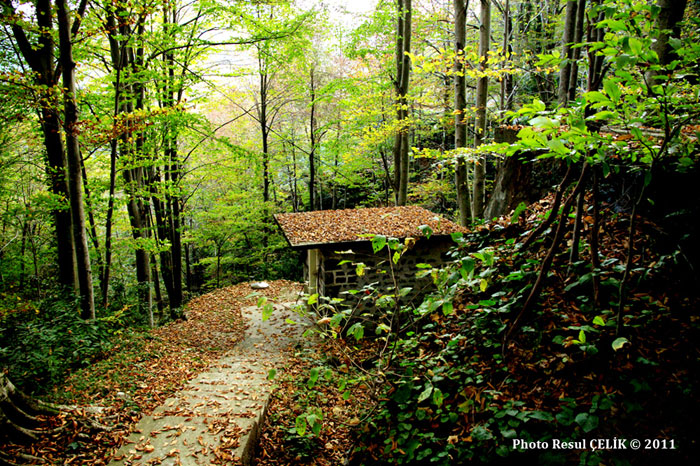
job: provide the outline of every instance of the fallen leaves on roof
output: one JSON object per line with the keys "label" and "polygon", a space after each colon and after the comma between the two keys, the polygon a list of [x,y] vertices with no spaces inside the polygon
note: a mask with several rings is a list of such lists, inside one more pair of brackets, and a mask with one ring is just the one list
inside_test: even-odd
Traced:
{"label": "fallen leaves on roof", "polygon": [[438,215],[418,206],[404,206],[400,207],[388,207],[315,211],[311,212],[276,214],[275,218],[282,229],[291,246],[295,247],[309,245],[348,242],[368,239],[364,235],[381,235],[400,238],[426,236],[419,228],[426,224],[432,231],[432,235],[448,235],[455,232],[466,232],[466,229]]}

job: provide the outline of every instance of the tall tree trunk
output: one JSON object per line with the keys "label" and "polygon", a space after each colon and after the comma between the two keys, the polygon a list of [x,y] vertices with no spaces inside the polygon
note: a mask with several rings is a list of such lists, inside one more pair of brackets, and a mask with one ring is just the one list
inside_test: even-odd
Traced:
{"label": "tall tree trunk", "polygon": [[[657,0],[657,4],[660,10],[655,20],[655,25],[654,29],[660,33],[650,48],[658,55],[660,65],[667,65],[672,61],[674,54],[669,44],[669,39],[673,37],[679,37],[680,31],[678,24],[683,18],[687,4],[687,0]],[[655,79],[661,72],[657,70],[649,69],[644,77],[649,85],[655,84]]]}
{"label": "tall tree trunk", "polygon": [[262,69],[262,64],[261,62],[260,67],[259,81],[260,79],[260,93],[259,122],[261,131],[262,145],[262,159],[263,177],[263,200],[266,204],[270,200],[269,191],[270,182],[269,175],[269,135],[267,108],[268,76]]}
{"label": "tall tree trunk", "polygon": [[[572,53],[572,59],[570,76],[569,81],[568,100],[574,101],[576,97],[576,92],[578,85],[578,61],[581,56],[581,47],[574,47]],[[577,7],[576,23],[573,42],[576,44],[582,43],[584,30],[586,0],[578,0]]]}
{"label": "tall tree trunk", "polygon": [[[504,21],[503,52],[507,60],[510,60],[513,50],[511,42],[512,42],[512,35],[513,23],[511,15],[510,0],[506,0],[503,9]],[[501,103],[500,101],[501,110],[510,110],[513,105],[513,83],[512,74],[506,73],[502,76],[501,85]]]}
{"label": "tall tree trunk", "polygon": [[88,231],[95,253],[97,264],[101,294],[104,287],[104,278],[103,274],[104,268],[103,258],[99,241],[97,230],[97,225],[93,211],[94,207],[92,204],[92,197],[87,176],[87,173],[84,162],[81,157],[81,170],[83,181],[85,201],[85,205],[87,209],[89,230]]}
{"label": "tall tree trunk", "polygon": [[[464,64],[465,56],[464,49],[466,41],[466,18],[468,7],[468,1],[462,0],[454,0],[455,26],[455,42],[454,85],[454,103],[455,113],[454,117],[455,129],[454,143],[455,149],[465,148],[467,137],[466,110],[466,77],[464,73]],[[471,219],[470,196],[468,178],[468,164],[463,155],[457,155],[455,169],[455,178],[457,198],[457,204],[459,212],[459,224],[466,227]]]}
{"label": "tall tree trunk", "polygon": [[[133,123],[127,121],[119,136],[119,149],[124,166],[122,173],[125,183],[125,191],[127,195],[127,206],[132,234],[136,244],[135,251],[136,272],[139,291],[139,308],[152,323],[151,265],[149,255],[144,244],[150,236],[150,230],[148,222],[147,207],[143,202],[144,188],[144,169],[140,151],[142,144],[142,135],[137,134]],[[115,83],[115,107],[119,113],[133,113],[135,109],[142,109],[144,104],[144,84],[138,79],[138,73],[143,69],[143,47],[134,48],[134,41],[138,41],[144,35],[143,17],[135,18],[136,24],[132,26],[132,22],[127,20],[131,14],[123,4],[113,4],[107,3],[106,8],[107,37],[110,47],[112,65],[119,78]]]}
{"label": "tall tree trunk", "polygon": [[58,278],[60,283],[74,290],[79,290],[77,279],[77,267],[71,215],[69,204],[69,198],[68,185],[66,177],[66,160],[64,147],[60,129],[60,119],[56,111],[45,107],[42,111],[42,129],[47,157],[47,170],[50,183],[50,191],[63,205],[54,209],[52,213],[55,230],[57,249]]}
{"label": "tall tree trunk", "polygon": [[574,48],[572,48],[572,43],[574,42],[577,19],[577,0],[568,0],[566,6],[565,25],[562,40],[562,55],[561,53],[562,62],[560,68],[560,77],[558,89],[558,104],[563,107],[567,104],[568,100],[570,82]]}
{"label": "tall tree trunk", "polygon": [[[488,78],[485,74],[480,76],[477,82],[476,93],[476,118],[475,147],[482,145],[485,137],[486,127],[486,108],[488,93]],[[483,74],[487,66],[488,53],[490,46],[491,16],[491,7],[490,0],[480,0],[480,29],[479,48],[480,70]],[[483,216],[484,204],[486,164],[486,160],[483,155],[474,167],[474,174],[472,204],[472,214],[473,218],[480,218]]]}
{"label": "tall tree trunk", "polygon": [[408,90],[410,75],[410,59],[407,54],[410,50],[412,19],[412,9],[411,0],[397,0],[396,60],[396,76],[394,80],[394,84],[396,95],[396,110],[397,128],[394,145],[394,180],[395,202],[399,207],[406,204],[407,198],[409,167],[409,158],[408,105],[406,97]]}
{"label": "tall tree trunk", "polygon": [[63,83],[66,93],[64,97],[65,110],[64,123],[68,171],[68,182],[76,259],[81,308],[81,316],[85,319],[95,319],[94,294],[92,283],[92,275],[88,244],[84,208],[80,150],[76,132],[76,128],[78,121],[78,110],[75,93],[75,85],[74,72],[75,64],[73,60],[70,25],[70,21],[65,0],[56,0],[59,39],[60,59],[63,77]]}
{"label": "tall tree trunk", "polygon": [[116,174],[117,152],[118,143],[116,139],[110,140],[110,167],[109,190],[109,195],[107,211],[105,223],[105,250],[103,266],[101,273],[101,278],[102,306],[106,308],[108,301],[109,284],[111,271],[112,243],[112,223],[114,208],[114,203],[116,183]]}
{"label": "tall tree trunk", "polygon": [[[77,291],[79,286],[77,282],[75,248],[73,238],[72,219],[68,201],[69,194],[66,176],[66,164],[65,149],[61,135],[61,120],[58,108],[59,104],[53,91],[58,82],[59,74],[54,71],[54,33],[54,25],[52,7],[50,0],[36,0],[34,7],[37,26],[48,33],[40,35],[35,46],[30,42],[24,29],[19,21],[9,21],[16,47],[34,74],[34,82],[44,90],[39,97],[40,106],[39,113],[47,159],[46,168],[50,191],[61,205],[54,208],[52,212],[54,224],[57,253],[58,275],[58,282]],[[19,18],[20,14],[15,9],[13,3],[8,0],[0,0],[3,17]],[[85,4],[81,3],[78,12],[84,12]],[[77,30],[80,22],[76,22],[73,29]]]}
{"label": "tall tree trunk", "polygon": [[316,158],[316,146],[317,142],[316,138],[317,134],[316,103],[316,95],[315,70],[312,65],[309,76],[310,80],[310,110],[309,133],[310,150],[309,155],[309,211],[315,210],[316,206],[314,203],[315,196]]}

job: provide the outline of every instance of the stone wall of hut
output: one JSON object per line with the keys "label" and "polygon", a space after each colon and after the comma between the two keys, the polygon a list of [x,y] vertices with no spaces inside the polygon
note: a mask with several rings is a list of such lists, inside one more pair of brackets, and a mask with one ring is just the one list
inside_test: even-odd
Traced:
{"label": "stone wall of hut", "polygon": [[[390,259],[386,249],[374,254],[369,243],[353,245],[350,249],[341,245],[333,245],[322,248],[319,254],[318,293],[324,296],[343,298],[346,302],[355,303],[367,294],[362,291],[366,287],[371,287],[385,293],[393,293],[395,289],[394,279],[400,288],[410,287],[412,291],[402,298],[402,303],[418,305],[423,296],[435,289],[430,276],[419,279],[415,276],[419,270],[416,264],[427,263],[434,267],[444,266],[448,262],[447,252],[454,243],[448,238],[427,239],[422,238],[400,258],[398,264],[393,264],[393,270],[389,263]],[[357,270],[357,263],[364,263],[364,274],[358,277]],[[358,294],[348,294],[349,290],[360,290]]]}

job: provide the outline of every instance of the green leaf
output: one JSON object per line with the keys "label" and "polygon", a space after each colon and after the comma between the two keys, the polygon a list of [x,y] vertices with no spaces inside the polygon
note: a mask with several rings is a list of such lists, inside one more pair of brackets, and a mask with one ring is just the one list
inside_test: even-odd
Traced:
{"label": "green leaf", "polygon": [[453,311],[453,303],[450,301],[444,301],[442,307],[442,311],[444,315],[448,315],[452,313]]}
{"label": "green leaf", "polygon": [[436,388],[433,391],[433,402],[438,408],[442,405],[444,398],[444,396],[440,389]]}
{"label": "green leaf", "polygon": [[524,202],[520,202],[516,208],[515,208],[510,220],[511,225],[512,224],[517,223],[518,220],[522,213],[527,210],[527,206]]}
{"label": "green leaf", "polygon": [[422,225],[418,227],[418,230],[428,239],[432,236],[433,232],[430,226],[426,225]]}
{"label": "green leaf", "polygon": [[480,441],[484,441],[492,439],[493,435],[485,426],[481,425],[477,425],[471,430],[471,435],[474,440]]}
{"label": "green leaf", "polygon": [[419,403],[429,398],[431,395],[433,391],[433,387],[432,385],[428,385],[419,395],[417,401]]}
{"label": "green leaf", "polygon": [[356,273],[358,277],[360,277],[364,275],[365,267],[366,267],[364,263],[359,263],[357,264],[356,265]]}
{"label": "green leaf", "polygon": [[461,262],[461,266],[459,270],[460,273],[465,280],[469,279],[469,278],[475,269],[475,261],[472,259],[463,259]]}
{"label": "green leaf", "polygon": [[619,337],[612,342],[612,348],[616,351],[620,350],[626,344],[630,343],[629,340],[624,337]]}
{"label": "green leaf", "polygon": [[353,335],[355,339],[359,341],[359,340],[363,338],[364,332],[364,328],[362,324],[358,322],[354,324],[348,329],[348,334]]}
{"label": "green leaf", "polygon": [[547,142],[547,146],[554,152],[560,154],[565,154],[569,152],[569,149],[563,144],[561,140],[557,138],[553,138]]}
{"label": "green leaf", "polygon": [[551,413],[543,411],[531,411],[529,417],[533,419],[550,422],[549,421],[554,421],[554,417]]}
{"label": "green leaf", "polygon": [[310,295],[308,299],[308,304],[311,305],[312,305],[318,302],[319,294],[317,293]]}
{"label": "green leaf", "polygon": [[387,244],[387,240],[386,236],[382,235],[376,235],[372,238],[371,243],[372,247],[375,254],[381,250]]}
{"label": "green leaf", "polygon": [[317,381],[318,381],[319,375],[320,373],[318,368],[312,368],[310,371],[310,375],[308,380],[307,382],[307,386],[310,390],[311,389],[315,386]]}
{"label": "green leaf", "polygon": [[300,415],[296,417],[295,421],[295,425],[296,431],[299,436],[304,436],[306,432],[306,419],[304,415]]}
{"label": "green leaf", "polygon": [[642,53],[644,46],[643,42],[638,39],[634,37],[629,37],[629,48],[633,55],[639,55]]}
{"label": "green leaf", "polygon": [[599,420],[597,416],[586,413],[580,413],[575,417],[575,422],[580,425],[583,431],[587,433],[591,432],[593,430],[598,427]]}
{"label": "green leaf", "polygon": [[529,124],[534,127],[544,129],[554,129],[559,127],[559,122],[553,119],[546,117],[542,116],[538,116],[530,120]]}
{"label": "green leaf", "polygon": [[320,420],[317,415],[313,414],[307,417],[307,421],[311,427],[314,434],[314,435],[318,436],[320,433],[322,426],[322,422],[321,424]]}
{"label": "green leaf", "polygon": [[615,103],[619,102],[621,96],[621,92],[619,87],[617,83],[610,79],[604,80],[604,89],[606,93],[610,98]]}
{"label": "green leaf", "polygon": [[273,305],[268,303],[263,307],[262,312],[262,321],[266,321],[270,318],[274,311],[274,307]]}
{"label": "green leaf", "polygon": [[610,99],[604,94],[598,91],[592,91],[584,94],[584,98],[590,103],[606,103],[610,102]]}
{"label": "green leaf", "polygon": [[582,328],[579,332],[578,337],[578,341],[582,343],[585,343],[586,341],[586,337],[585,333],[583,329]]}
{"label": "green leaf", "polygon": [[605,324],[605,322],[603,316],[596,316],[593,320],[593,324],[596,325],[604,326]]}
{"label": "green leaf", "polygon": [[484,292],[488,287],[488,282],[486,279],[482,279],[480,280],[480,284],[479,286],[481,291]]}
{"label": "green leaf", "polygon": [[271,369],[268,371],[267,380],[273,380],[275,377],[277,372],[276,369]]}

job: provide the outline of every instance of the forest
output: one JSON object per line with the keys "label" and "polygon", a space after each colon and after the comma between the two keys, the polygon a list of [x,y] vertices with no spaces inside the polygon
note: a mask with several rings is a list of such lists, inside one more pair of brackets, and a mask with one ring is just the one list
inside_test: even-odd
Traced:
{"label": "forest", "polygon": [[[133,0],[0,0],[0,399],[0,464],[108,464],[136,420],[235,345],[217,339],[244,326],[240,317],[215,317],[225,303],[251,301],[244,289],[251,281],[303,285],[305,254],[291,248],[274,217],[278,214],[391,206],[420,206],[465,228],[453,235],[448,264],[416,264],[415,276],[432,284],[421,300],[402,299],[411,291],[377,285],[355,290],[363,305],[306,293],[298,312],[311,315],[316,345],[279,374],[254,464],[633,464],[686,463],[698,455],[700,368],[699,269],[700,3],[696,0]],[[414,243],[408,239],[367,235],[375,254],[384,254],[391,273]],[[590,439],[623,439],[623,447],[591,448]],[[201,328],[192,320],[203,308],[210,321]],[[225,451],[216,464],[237,464]],[[629,447],[631,439],[643,441],[640,451]],[[257,303],[266,312],[268,294]],[[414,235],[431,237],[427,227]]]}

